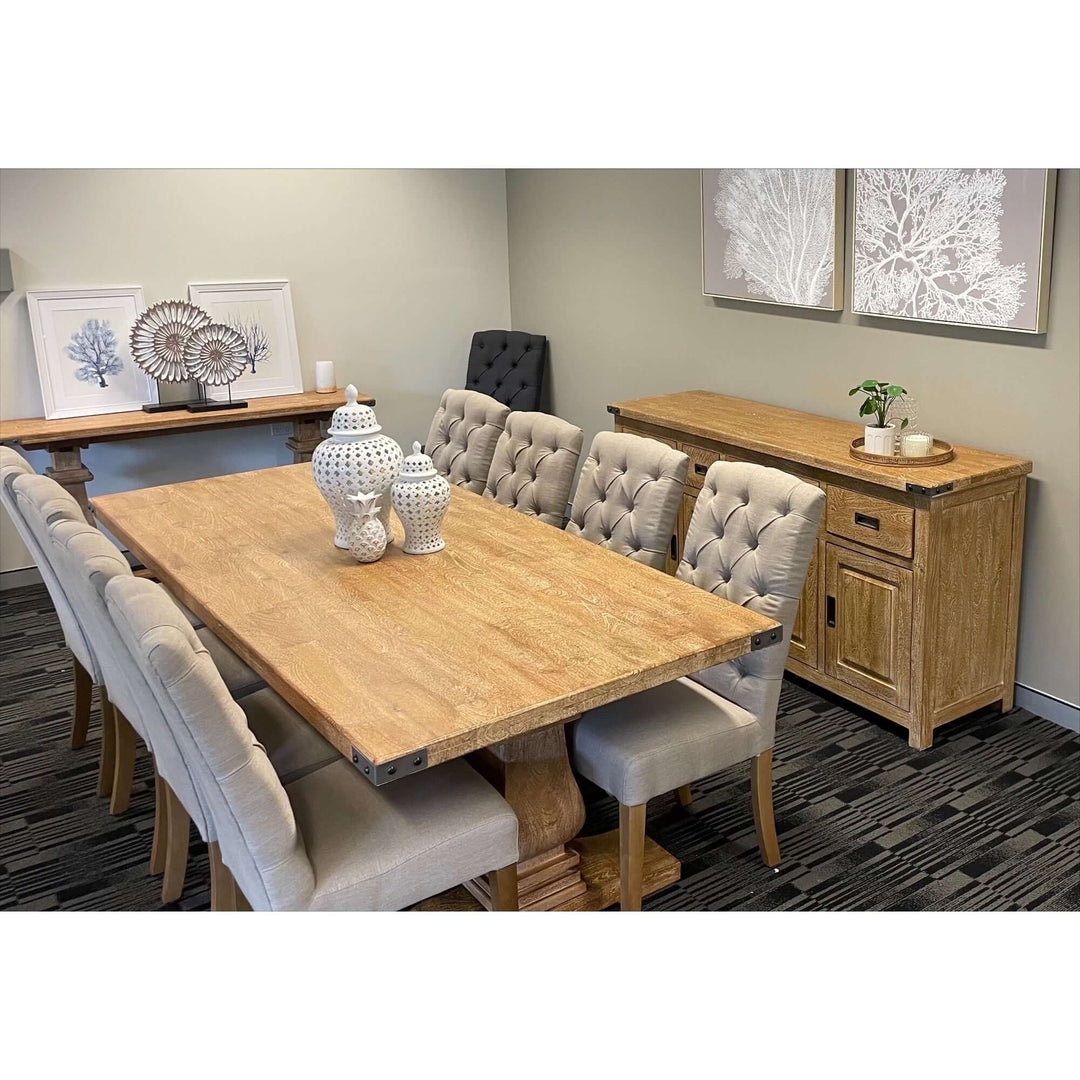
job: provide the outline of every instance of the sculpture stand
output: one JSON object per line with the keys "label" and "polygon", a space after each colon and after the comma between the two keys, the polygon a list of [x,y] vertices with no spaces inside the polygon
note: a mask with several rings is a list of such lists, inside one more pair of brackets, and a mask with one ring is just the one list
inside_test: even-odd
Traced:
{"label": "sculpture stand", "polygon": [[186,407],[189,412],[206,412],[231,409],[246,408],[248,404],[247,400],[233,401],[231,395],[231,382],[228,386],[229,398],[225,401],[219,401],[211,399],[207,396],[205,384],[199,383],[199,400],[186,403]]}

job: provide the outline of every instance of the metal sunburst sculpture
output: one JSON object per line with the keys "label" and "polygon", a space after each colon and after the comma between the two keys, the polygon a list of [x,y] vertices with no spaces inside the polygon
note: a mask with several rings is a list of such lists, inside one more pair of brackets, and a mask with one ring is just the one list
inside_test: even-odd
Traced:
{"label": "metal sunburst sculpture", "polygon": [[[206,311],[187,301],[167,300],[152,305],[136,320],[130,335],[130,346],[133,360],[146,374],[160,382],[180,382],[195,380],[199,385],[199,396],[196,400],[163,402],[142,407],[151,412],[185,408],[193,412],[247,407],[247,401],[232,401],[231,383],[243,373],[248,357],[244,337],[234,329],[214,322]],[[206,393],[206,386],[230,386],[229,401],[210,400]]]}
{"label": "metal sunburst sculpture", "polygon": [[187,340],[184,353],[184,361],[192,377],[209,386],[224,386],[230,384],[244,371],[247,361],[247,351],[245,339],[238,331],[224,324],[210,323],[194,331]]}
{"label": "metal sunburst sculpture", "polygon": [[167,300],[152,305],[136,320],[130,335],[130,346],[134,363],[152,377],[163,382],[181,382],[192,378],[185,363],[184,354],[188,340],[195,331],[211,322],[211,317],[202,309],[185,301]]}

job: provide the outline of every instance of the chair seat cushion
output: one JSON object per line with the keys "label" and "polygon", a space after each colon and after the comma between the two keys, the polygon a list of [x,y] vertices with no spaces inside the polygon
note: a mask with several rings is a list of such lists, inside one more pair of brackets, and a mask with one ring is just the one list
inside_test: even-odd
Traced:
{"label": "chair seat cushion", "polygon": [[680,679],[585,713],[571,729],[573,768],[626,805],[636,805],[761,753],[771,745],[771,738],[750,712],[688,679]]}
{"label": "chair seat cushion", "polygon": [[517,861],[518,820],[507,802],[463,760],[455,760],[377,788],[372,785],[347,761],[343,759],[288,785],[286,790],[315,874],[315,894],[312,907],[319,910],[397,910],[466,881]]}
{"label": "chair seat cushion", "polygon": [[263,748],[282,783],[287,784],[341,758],[337,750],[294,710],[270,687],[265,688],[239,698],[237,702],[246,716],[249,728]]}
{"label": "chair seat cushion", "polygon": [[264,680],[207,627],[203,626],[195,631],[199,639],[208,651],[224,682],[234,698],[239,698],[264,686]]}

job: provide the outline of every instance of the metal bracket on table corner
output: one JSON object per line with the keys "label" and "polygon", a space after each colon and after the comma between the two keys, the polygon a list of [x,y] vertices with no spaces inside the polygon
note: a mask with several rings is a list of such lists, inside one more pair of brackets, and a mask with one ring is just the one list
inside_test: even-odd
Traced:
{"label": "metal bracket on table corner", "polygon": [[926,486],[908,482],[906,485],[906,492],[911,493],[918,494],[932,497],[952,491],[954,486],[952,482],[947,483],[936,486]]}
{"label": "metal bracket on table corner", "polygon": [[768,631],[754,635],[751,639],[751,652],[756,651],[780,643],[783,639],[783,626],[778,626]]}
{"label": "metal bracket on table corner", "polygon": [[428,767],[428,750],[425,748],[401,757],[377,765],[369,761],[355,746],[351,748],[351,759],[356,769],[375,786],[381,786],[411,774],[422,771]]}
{"label": "metal bracket on table corner", "polygon": [[608,404],[607,411],[611,414],[616,415],[620,415],[620,410],[618,406]]}

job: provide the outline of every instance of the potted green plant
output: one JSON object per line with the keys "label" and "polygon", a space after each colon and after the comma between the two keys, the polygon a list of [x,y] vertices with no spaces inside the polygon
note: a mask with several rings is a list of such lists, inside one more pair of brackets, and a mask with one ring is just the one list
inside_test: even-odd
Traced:
{"label": "potted green plant", "polygon": [[[889,456],[895,455],[896,426],[889,422],[889,414],[894,405],[907,394],[904,387],[877,380],[865,380],[849,391],[849,397],[859,393],[866,396],[859,409],[859,417],[873,417],[876,423],[866,422],[864,429],[864,449],[867,453]],[[900,423],[899,428],[903,429],[909,423],[906,416]]]}

